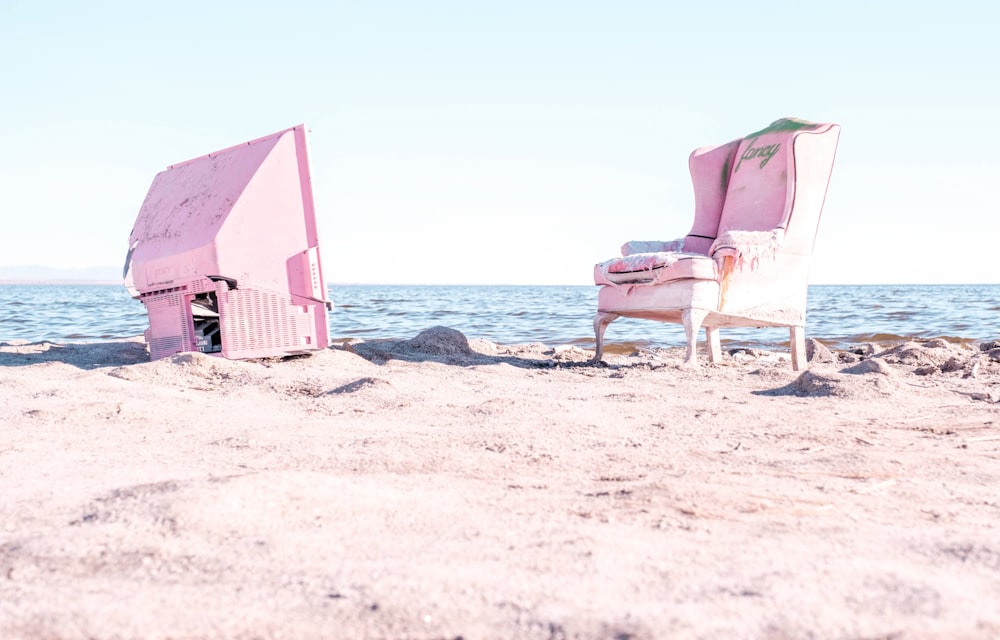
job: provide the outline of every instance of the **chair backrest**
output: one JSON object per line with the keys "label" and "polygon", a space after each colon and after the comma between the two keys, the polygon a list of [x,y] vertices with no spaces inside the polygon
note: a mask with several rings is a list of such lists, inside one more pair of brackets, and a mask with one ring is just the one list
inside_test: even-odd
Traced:
{"label": "chair backrest", "polygon": [[685,252],[707,254],[717,236],[724,204],[735,157],[741,140],[735,140],[725,144],[697,149],[689,156],[689,166],[694,190],[695,208],[694,221],[691,230],[684,240],[683,248]]}
{"label": "chair backrest", "polygon": [[834,124],[819,124],[786,117],[774,122],[766,128],[746,136],[740,141],[734,160],[719,224],[719,231],[764,232],[783,230],[782,250],[804,255],[811,253],[839,136],[839,126]]}

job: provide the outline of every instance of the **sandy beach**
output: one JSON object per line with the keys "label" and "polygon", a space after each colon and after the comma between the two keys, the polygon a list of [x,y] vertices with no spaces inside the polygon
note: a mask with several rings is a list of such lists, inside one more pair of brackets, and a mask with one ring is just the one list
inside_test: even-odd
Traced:
{"label": "sandy beach", "polygon": [[1000,628],[1000,343],[961,345],[938,340],[833,353],[812,342],[809,370],[792,372],[787,353],[737,351],[718,364],[681,367],[682,349],[609,354],[601,367],[588,364],[591,352],[574,347],[492,344],[439,326],[408,340],[346,343],[305,358],[235,362],[190,352],[150,363],[142,338],[89,344],[0,343],[0,639],[220,638],[541,638],[999,638]]}

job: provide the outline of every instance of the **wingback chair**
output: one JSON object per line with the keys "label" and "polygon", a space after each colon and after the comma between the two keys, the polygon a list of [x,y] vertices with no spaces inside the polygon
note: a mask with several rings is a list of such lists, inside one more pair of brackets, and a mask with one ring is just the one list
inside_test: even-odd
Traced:
{"label": "wingback chair", "polygon": [[839,137],[840,126],[785,118],[749,135],[723,145],[696,149],[688,159],[695,195],[694,223],[688,236],[669,242],[627,242],[622,248],[622,256],[595,265],[594,280],[600,288],[594,326],[596,341],[595,363],[602,359],[605,330],[612,321],[621,316],[684,324],[687,343],[686,363],[697,364],[696,342],[700,328],[704,326],[710,362],[721,360],[721,348],[717,329],[727,327],[789,327],[792,369],[799,370],[806,366],[804,333],[809,265]]}

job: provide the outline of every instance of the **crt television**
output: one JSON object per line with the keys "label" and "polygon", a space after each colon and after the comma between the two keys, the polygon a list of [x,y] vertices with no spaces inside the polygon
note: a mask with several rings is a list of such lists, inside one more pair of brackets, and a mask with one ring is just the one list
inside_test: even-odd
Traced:
{"label": "crt television", "polygon": [[328,311],[332,309],[323,275],[318,241],[305,125],[301,125],[171,166],[156,175],[142,205],[130,236],[124,272],[126,288],[145,305],[150,323],[145,336],[152,360],[183,352],[200,352],[233,359],[263,358],[308,353],[329,346]]}

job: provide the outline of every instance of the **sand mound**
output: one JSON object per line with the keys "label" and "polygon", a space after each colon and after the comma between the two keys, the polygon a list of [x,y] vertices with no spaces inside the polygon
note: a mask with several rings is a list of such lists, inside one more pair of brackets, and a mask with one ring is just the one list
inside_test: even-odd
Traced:
{"label": "sand mound", "polygon": [[229,386],[244,386],[258,377],[254,375],[254,369],[261,370],[261,364],[250,361],[230,360],[195,352],[185,352],[155,361],[129,366],[115,368],[108,372],[109,376],[135,382],[166,384],[172,386],[197,386],[206,382]]}
{"label": "sand mound", "polygon": [[907,342],[884,351],[878,356],[891,363],[913,367],[913,373],[920,375],[928,375],[942,373],[966,372],[971,370],[979,359],[980,353],[963,346],[938,338],[925,343]]}
{"label": "sand mound", "polygon": [[838,371],[827,368],[814,368],[804,371],[790,384],[775,391],[773,395],[792,395],[813,397],[832,396],[843,398],[872,399],[882,399],[907,391],[908,387],[900,380],[900,374],[885,362],[880,359],[866,359],[857,364]]}
{"label": "sand mound", "polygon": [[441,326],[435,326],[421,332],[415,337],[401,343],[398,347],[398,351],[411,352],[417,354],[425,354],[451,356],[472,356],[477,355],[471,350],[467,338],[457,330]]}
{"label": "sand mound", "polygon": [[333,347],[316,352],[305,358],[283,359],[267,363],[270,372],[281,377],[285,375],[297,376],[306,371],[312,373],[317,372],[325,376],[359,376],[373,373],[380,369],[378,365],[374,364],[357,353],[351,345]]}
{"label": "sand mound", "polygon": [[855,365],[841,370],[844,373],[857,375],[872,374],[878,374],[894,378],[899,374],[884,361],[880,359],[866,359]]}
{"label": "sand mound", "polygon": [[420,361],[431,360],[453,364],[468,363],[482,359],[482,355],[473,350],[464,334],[454,329],[441,326],[436,326],[422,331],[414,338],[402,341],[384,341],[359,343],[352,346],[355,352],[372,361],[383,361],[391,359],[398,359],[412,361]]}
{"label": "sand mound", "polygon": [[907,342],[889,349],[879,354],[879,357],[893,364],[922,365],[929,365],[940,366],[952,359],[959,358],[968,358],[974,355],[971,351],[955,344],[950,343],[942,339],[934,339],[925,343]]}

